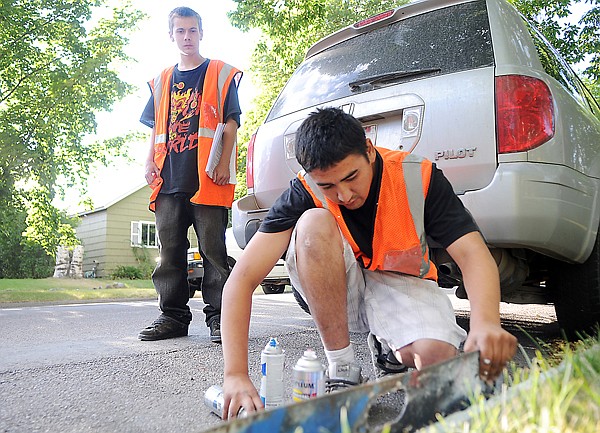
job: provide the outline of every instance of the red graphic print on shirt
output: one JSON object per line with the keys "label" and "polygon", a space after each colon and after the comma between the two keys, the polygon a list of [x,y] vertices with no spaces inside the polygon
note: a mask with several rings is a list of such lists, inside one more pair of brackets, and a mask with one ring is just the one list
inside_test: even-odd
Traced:
{"label": "red graphic print on shirt", "polygon": [[[171,100],[169,130],[168,153],[172,152],[179,153],[189,150],[195,149],[198,145],[198,136],[197,129],[199,110],[201,95],[197,88],[185,88],[184,82],[180,82],[173,85],[171,93]],[[195,131],[190,134],[190,130]]]}

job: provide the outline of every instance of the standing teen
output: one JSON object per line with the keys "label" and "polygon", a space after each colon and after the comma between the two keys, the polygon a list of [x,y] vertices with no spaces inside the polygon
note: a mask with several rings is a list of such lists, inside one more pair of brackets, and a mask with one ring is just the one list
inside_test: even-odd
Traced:
{"label": "standing teen", "polygon": [[[229,273],[225,243],[225,231],[234,194],[234,173],[230,173],[230,158],[234,152],[241,111],[236,90],[243,73],[219,60],[208,60],[199,53],[199,44],[203,37],[201,16],[188,7],[178,7],[169,14],[169,35],[179,51],[180,59],[179,63],[166,69],[157,77],[150,81],[151,96],[140,120],[152,129],[149,153],[146,162],[145,179],[153,189],[150,199],[150,208],[155,214],[160,251],[160,260],[151,277],[159,296],[160,316],[139,334],[140,340],[158,340],[186,336],[192,316],[188,303],[189,295],[187,271],[188,228],[193,226],[198,239],[199,250],[203,258],[204,274],[202,285],[205,319],[213,342],[221,342],[220,322],[222,290]],[[222,139],[223,147],[221,157],[210,178],[205,171],[215,132],[219,123],[225,123]]]}

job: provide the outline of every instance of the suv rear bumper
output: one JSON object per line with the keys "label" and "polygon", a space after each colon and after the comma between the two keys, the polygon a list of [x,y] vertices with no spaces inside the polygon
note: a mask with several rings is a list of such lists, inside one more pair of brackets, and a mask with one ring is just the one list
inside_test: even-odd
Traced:
{"label": "suv rear bumper", "polygon": [[558,259],[581,263],[585,261],[591,252],[597,235],[599,221],[598,200],[599,180],[585,175],[565,166],[530,162],[501,163],[490,184],[485,188],[459,196],[478,224],[488,244],[496,247],[527,248]]}
{"label": "suv rear bumper", "polygon": [[240,248],[244,249],[249,241],[259,228],[260,224],[267,214],[268,209],[259,208],[253,194],[249,194],[235,201],[232,206],[232,227],[235,239]]}

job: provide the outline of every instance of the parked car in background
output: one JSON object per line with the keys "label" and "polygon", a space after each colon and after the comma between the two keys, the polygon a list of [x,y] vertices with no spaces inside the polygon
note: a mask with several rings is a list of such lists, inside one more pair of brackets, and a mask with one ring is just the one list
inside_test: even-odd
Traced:
{"label": "parked car in background", "polygon": [[[598,232],[600,217],[600,106],[570,67],[529,21],[505,0],[427,0],[414,2],[355,23],[315,43],[271,107],[270,112],[249,143],[247,158],[248,195],[233,203],[233,230],[239,246],[245,247],[271,206],[300,168],[294,152],[295,131],[309,113],[322,106],[338,106],[362,121],[366,134],[376,146],[412,152],[431,159],[444,171],[455,191],[476,220],[499,267],[503,301],[517,303],[554,303],[560,325],[571,335],[581,330],[588,331],[600,320],[600,254]],[[439,245],[431,244],[432,260],[438,265],[441,287],[457,287],[457,296],[466,297],[459,268]]]}
{"label": "parked car in background", "polygon": [[[262,289],[265,294],[279,294],[285,292],[285,286],[290,284],[289,276],[285,268],[283,260],[279,260],[275,266],[261,284]],[[194,296],[196,291],[200,291],[203,274],[203,266],[201,256],[197,248],[190,248],[188,251],[188,282],[190,290],[190,298]],[[226,230],[226,242],[228,257],[227,262],[231,270],[234,267],[242,252],[236,242],[231,228]]]}

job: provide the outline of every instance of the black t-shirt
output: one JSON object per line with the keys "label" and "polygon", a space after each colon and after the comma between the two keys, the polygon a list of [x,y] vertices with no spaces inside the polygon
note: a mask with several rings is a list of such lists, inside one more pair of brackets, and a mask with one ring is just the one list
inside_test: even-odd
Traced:
{"label": "black t-shirt", "polygon": [[[464,235],[474,231],[478,231],[478,227],[462,203],[454,193],[451,185],[441,170],[433,164],[430,184],[425,202],[424,215],[424,222],[425,232],[428,237],[445,248]],[[269,233],[275,233],[284,231],[294,226],[302,214],[307,210],[316,207],[311,196],[297,177],[290,182],[290,187],[278,198],[271,208],[260,226],[259,231]],[[341,207],[343,217],[352,235],[360,249],[367,257],[372,257],[372,246],[376,206],[378,199],[383,160],[377,153],[374,177],[367,200],[361,208],[355,210],[351,210]]]}
{"label": "black t-shirt", "polygon": [[[173,72],[171,84],[171,101],[170,105],[167,147],[167,155],[161,173],[163,184],[160,192],[168,194],[179,193],[194,193],[199,189],[197,157],[199,116],[203,85],[209,62],[207,58],[201,65],[192,70],[180,71],[176,65]],[[232,80],[224,105],[224,119],[233,118],[240,125],[240,108],[235,80]],[[142,114],[140,121],[150,127],[154,127],[155,120],[154,111],[154,98],[152,94]]]}

